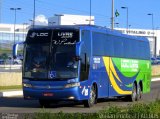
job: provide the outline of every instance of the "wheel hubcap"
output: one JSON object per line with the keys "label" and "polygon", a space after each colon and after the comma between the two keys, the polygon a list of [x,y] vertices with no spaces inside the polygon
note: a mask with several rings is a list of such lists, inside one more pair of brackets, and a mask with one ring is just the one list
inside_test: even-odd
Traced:
{"label": "wheel hubcap", "polygon": [[90,101],[92,105],[95,101],[96,94],[94,89],[92,87],[92,89],[90,93]]}
{"label": "wheel hubcap", "polygon": [[136,90],[134,86],[132,97],[134,100],[136,97]]}

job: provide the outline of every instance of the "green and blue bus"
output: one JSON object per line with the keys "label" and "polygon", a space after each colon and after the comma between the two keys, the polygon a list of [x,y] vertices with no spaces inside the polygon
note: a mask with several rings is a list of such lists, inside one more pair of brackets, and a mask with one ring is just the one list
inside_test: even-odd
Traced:
{"label": "green and blue bus", "polygon": [[[136,101],[141,99],[143,93],[150,93],[151,75],[150,52],[149,42],[146,38],[142,37],[136,37],[123,34],[117,31],[114,31],[107,28],[89,25],[81,25],[65,26],[52,26],[32,28],[28,31],[28,34],[24,43],[24,54],[22,74],[23,84],[23,89],[24,99],[35,99],[39,100],[40,104],[45,107],[49,106],[52,103],[56,103],[59,101],[82,101],[85,107],[90,107],[97,103],[97,99],[111,97],[124,97],[131,101]],[[14,46],[14,55],[16,55],[17,43]]]}

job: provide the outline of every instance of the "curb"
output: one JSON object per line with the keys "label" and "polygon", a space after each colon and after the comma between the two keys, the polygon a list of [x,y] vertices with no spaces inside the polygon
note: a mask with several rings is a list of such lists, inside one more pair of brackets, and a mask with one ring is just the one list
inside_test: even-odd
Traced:
{"label": "curb", "polygon": [[160,81],[160,78],[155,78],[151,79],[152,82],[156,81]]}
{"label": "curb", "polygon": [[23,95],[23,91],[3,91],[5,92],[0,92],[0,97],[8,97],[21,96]]}

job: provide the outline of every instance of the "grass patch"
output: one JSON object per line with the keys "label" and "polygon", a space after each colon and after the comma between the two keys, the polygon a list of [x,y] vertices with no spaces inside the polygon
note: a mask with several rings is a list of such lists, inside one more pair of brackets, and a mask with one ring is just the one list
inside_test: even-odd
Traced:
{"label": "grass patch", "polygon": [[[0,49],[0,54],[6,53],[7,54],[12,54],[12,50],[10,49]],[[23,54],[23,51],[22,50],[18,50],[18,53]]]}
{"label": "grass patch", "polygon": [[11,54],[12,52],[12,50],[8,49],[3,50],[5,49],[0,49],[0,54],[4,53]]}
{"label": "grass patch", "polygon": [[22,89],[22,85],[18,85],[16,86],[0,86],[0,90],[4,90],[17,89]]}
{"label": "grass patch", "polygon": [[113,119],[112,118],[118,119],[121,118],[130,119],[128,118],[135,119],[159,119],[160,117],[160,100],[157,100],[157,101],[149,103],[149,104],[142,103],[132,104],[134,105],[129,105],[126,107],[119,107],[115,106],[111,107],[108,109],[100,111],[99,114],[102,118],[105,117]]}
{"label": "grass patch", "polygon": [[159,119],[160,117],[160,100],[157,100],[157,101],[149,103],[149,104],[142,103],[132,104],[134,105],[129,105],[125,107],[112,106],[106,109],[104,109],[96,113],[62,113],[64,112],[54,113],[48,112],[44,109],[38,113],[34,113],[31,117],[31,115],[25,116],[25,119]]}
{"label": "grass patch", "polygon": [[35,113],[32,115],[27,115],[23,116],[26,118],[24,119],[99,119],[99,117],[98,113],[89,113],[91,114],[83,113],[63,113],[62,111],[58,113],[54,113],[43,111],[44,112]]}

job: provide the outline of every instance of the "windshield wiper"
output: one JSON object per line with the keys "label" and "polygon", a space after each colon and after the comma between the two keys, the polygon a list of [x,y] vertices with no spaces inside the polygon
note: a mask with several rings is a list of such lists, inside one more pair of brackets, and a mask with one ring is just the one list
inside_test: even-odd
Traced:
{"label": "windshield wiper", "polygon": [[55,80],[65,80],[77,78],[78,77],[68,77],[70,78],[63,77],[65,78],[61,77],[59,78],[56,77],[52,79]]}

